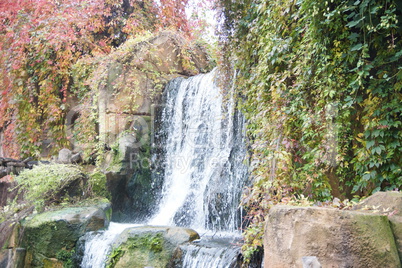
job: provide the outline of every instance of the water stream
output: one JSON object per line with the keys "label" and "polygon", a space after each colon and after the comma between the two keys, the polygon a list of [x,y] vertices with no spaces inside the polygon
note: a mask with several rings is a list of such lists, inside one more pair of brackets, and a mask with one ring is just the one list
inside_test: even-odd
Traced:
{"label": "water stream", "polygon": [[[145,224],[152,225],[172,225],[193,228],[203,236],[200,242],[182,246],[183,256],[183,267],[208,267],[215,268],[234,267],[239,253],[239,248],[234,245],[239,236],[242,216],[239,207],[240,196],[247,176],[247,169],[243,162],[246,156],[244,125],[244,120],[241,114],[236,110],[233,99],[220,89],[214,82],[218,72],[215,70],[207,74],[198,75],[187,79],[179,78],[172,80],[165,89],[162,104],[155,122],[156,126],[154,144],[156,148],[152,161],[155,167],[154,180],[161,182],[162,187],[158,206],[154,209],[155,213]],[[88,246],[94,240],[103,238],[99,237],[87,241]],[[85,266],[83,261],[82,267],[104,267],[102,266]],[[86,251],[84,259],[91,253]]]}

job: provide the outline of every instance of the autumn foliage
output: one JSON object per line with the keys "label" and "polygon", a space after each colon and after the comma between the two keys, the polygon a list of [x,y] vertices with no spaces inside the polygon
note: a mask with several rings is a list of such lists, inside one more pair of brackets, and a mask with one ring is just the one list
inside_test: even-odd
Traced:
{"label": "autumn foliage", "polygon": [[0,6],[0,129],[3,133],[5,141],[1,144],[4,155],[16,157],[26,154],[39,154],[43,139],[49,139],[55,148],[68,145],[64,127],[65,116],[68,108],[67,101],[71,94],[71,67],[80,57],[103,55],[120,45],[129,37],[135,36],[146,31],[155,31],[166,27],[189,33],[189,26],[185,14],[186,1],[170,0],[155,1],[151,0],[84,0],[2,0]]}

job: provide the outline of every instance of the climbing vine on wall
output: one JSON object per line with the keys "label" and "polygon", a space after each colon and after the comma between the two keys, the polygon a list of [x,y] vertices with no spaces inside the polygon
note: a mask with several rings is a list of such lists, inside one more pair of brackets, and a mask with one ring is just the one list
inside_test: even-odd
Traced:
{"label": "climbing vine on wall", "polygon": [[223,1],[219,4],[227,26],[224,36],[227,50],[236,52],[234,60],[240,76],[237,82],[239,92],[246,100],[242,108],[249,122],[249,133],[254,161],[253,184],[245,193],[243,204],[249,211],[248,220],[250,224],[245,233],[246,244],[244,248],[246,257],[250,257],[253,251],[262,246],[261,241],[264,218],[272,204],[286,201],[293,197],[306,196],[314,200],[327,200],[335,196],[349,199],[353,194],[366,195],[374,191],[400,188],[402,184],[401,153],[402,134],[401,130],[402,34],[402,5],[399,1],[385,0],[335,0],[323,1],[301,0],[261,1]]}
{"label": "climbing vine on wall", "polygon": [[130,37],[139,35],[146,31],[156,31],[163,27],[177,29],[190,35],[185,16],[177,19],[170,16],[183,15],[187,1],[174,1],[100,0],[87,1],[75,0],[21,0],[17,1],[6,0],[0,2],[0,129],[4,133],[3,152],[15,157],[26,154],[40,154],[42,141],[48,139],[55,149],[69,145],[64,122],[68,111],[68,99],[73,96],[71,72],[74,64],[82,57],[94,57],[107,54],[115,47],[119,46]]}

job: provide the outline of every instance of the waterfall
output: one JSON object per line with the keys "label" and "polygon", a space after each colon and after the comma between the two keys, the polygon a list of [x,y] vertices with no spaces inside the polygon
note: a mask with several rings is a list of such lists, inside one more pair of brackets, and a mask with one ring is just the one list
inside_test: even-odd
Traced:
{"label": "waterfall", "polygon": [[[154,215],[145,223],[149,225],[173,225],[193,228],[201,234],[201,242],[180,246],[183,253],[182,267],[208,267],[215,268],[238,267],[239,247],[234,245],[239,238],[242,217],[239,205],[242,190],[248,174],[244,162],[246,155],[244,118],[235,108],[235,103],[231,92],[220,89],[214,82],[218,72],[215,70],[207,74],[198,75],[187,79],[177,78],[169,82],[164,91],[162,103],[156,110],[154,133],[152,162],[155,191],[159,196],[160,202],[154,210]],[[111,244],[116,236],[116,229],[124,230],[125,226],[112,225],[107,231],[90,235],[85,244],[85,254],[81,267],[103,267],[101,255],[106,255],[109,250],[107,243]],[[91,245],[107,245],[100,250]]]}
{"label": "waterfall", "polygon": [[118,235],[123,232],[126,228],[138,226],[140,225],[136,224],[122,224],[111,222],[108,229],[109,230],[97,232],[88,232],[84,237],[85,244],[84,255],[81,264],[81,268],[99,268],[103,267],[107,259],[107,256],[111,250],[110,246]]}
{"label": "waterfall", "polygon": [[183,258],[183,262],[182,266],[192,268],[233,268],[242,267],[239,261],[240,247],[231,245],[236,242],[231,238],[216,238],[214,239],[210,239],[206,242],[193,243],[189,245],[185,245],[181,247],[185,254]]}
{"label": "waterfall", "polygon": [[214,81],[218,71],[214,70],[210,73],[196,76],[188,79],[178,78],[170,82],[164,92],[164,105],[161,112],[159,127],[156,131],[156,136],[161,137],[158,141],[158,145],[164,148],[155,158],[164,168],[161,175],[164,181],[160,204],[156,214],[148,223],[152,224],[173,225],[189,227],[199,230],[228,231],[234,232],[240,227],[241,217],[238,207],[241,193],[247,173],[247,169],[243,163],[246,153],[244,137],[244,120],[239,112],[235,110],[234,99],[230,96],[224,96],[223,92]]}

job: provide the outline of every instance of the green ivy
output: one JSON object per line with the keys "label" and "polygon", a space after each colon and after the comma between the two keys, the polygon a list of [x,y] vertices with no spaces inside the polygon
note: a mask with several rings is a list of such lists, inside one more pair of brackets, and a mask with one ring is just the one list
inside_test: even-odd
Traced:
{"label": "green ivy", "polygon": [[253,173],[253,186],[245,191],[243,204],[248,210],[249,227],[245,234],[244,256],[248,257],[262,245],[263,223],[270,206],[291,197],[304,195],[313,200],[328,200],[333,197],[350,198],[353,194],[366,195],[375,191],[395,189],[402,186],[401,135],[402,35],[402,4],[394,0],[331,0],[327,1],[297,0],[263,1],[252,0],[244,2],[220,0],[226,23],[226,51],[231,51],[227,58],[234,60],[238,69],[237,86],[239,94],[245,101],[242,108],[249,122],[248,131],[252,147],[252,156],[256,164]]}

